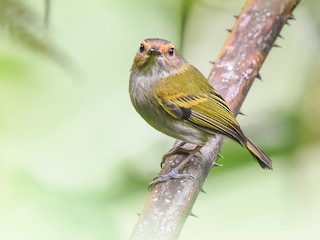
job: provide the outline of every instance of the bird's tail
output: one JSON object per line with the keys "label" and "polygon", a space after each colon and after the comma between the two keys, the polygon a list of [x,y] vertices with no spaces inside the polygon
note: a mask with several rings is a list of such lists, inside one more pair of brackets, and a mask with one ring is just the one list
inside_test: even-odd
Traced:
{"label": "bird's tail", "polygon": [[272,162],[270,158],[268,157],[266,153],[257,146],[250,140],[247,137],[245,144],[245,146],[249,151],[252,155],[258,162],[263,169],[268,169],[272,170]]}

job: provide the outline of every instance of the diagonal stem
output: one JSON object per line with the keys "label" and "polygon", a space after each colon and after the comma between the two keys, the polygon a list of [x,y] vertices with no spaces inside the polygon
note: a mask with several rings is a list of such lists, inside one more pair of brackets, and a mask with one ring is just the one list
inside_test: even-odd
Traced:
{"label": "diagonal stem", "polygon": [[[234,113],[237,114],[248,92],[264,61],[285,23],[292,18],[292,12],[295,7],[300,1],[298,0],[248,0],[241,12],[223,48],[220,53],[210,74],[208,80],[225,99]],[[194,157],[187,170],[187,173],[192,175],[196,181],[185,179],[177,179],[159,184],[153,189],[138,220],[130,238],[131,240],[142,239],[177,239],[187,218],[191,213],[192,207],[212,166],[213,166],[218,155],[223,141],[222,137],[218,136],[208,142],[201,150],[201,157]],[[169,162],[161,172],[162,173],[168,172],[170,164],[179,162],[185,156],[177,154],[166,160]],[[187,144],[184,146],[194,149],[195,145]]]}

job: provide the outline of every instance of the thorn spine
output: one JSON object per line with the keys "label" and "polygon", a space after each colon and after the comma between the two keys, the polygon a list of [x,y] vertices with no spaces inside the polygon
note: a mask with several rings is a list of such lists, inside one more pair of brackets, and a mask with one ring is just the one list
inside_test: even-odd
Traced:
{"label": "thorn spine", "polygon": [[207,193],[201,186],[200,192],[207,194]]}
{"label": "thorn spine", "polygon": [[258,73],[256,74],[256,78],[262,81],[261,75]]}
{"label": "thorn spine", "polygon": [[[214,166],[219,167],[223,167],[223,164],[220,164],[215,162],[213,165]],[[222,158],[223,158],[223,157],[222,156]]]}
{"label": "thorn spine", "polygon": [[245,114],[241,111],[240,110],[238,114],[244,116],[248,116]]}
{"label": "thorn spine", "polygon": [[290,13],[288,17],[289,20],[296,20],[296,19],[292,13]]}
{"label": "thorn spine", "polygon": [[189,215],[193,217],[198,218],[198,216],[191,212],[190,213]]}

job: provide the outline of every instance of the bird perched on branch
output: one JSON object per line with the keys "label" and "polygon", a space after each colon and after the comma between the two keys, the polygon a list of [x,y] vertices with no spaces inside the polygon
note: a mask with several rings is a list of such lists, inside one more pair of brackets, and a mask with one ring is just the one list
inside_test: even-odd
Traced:
{"label": "bird perched on branch", "polygon": [[163,156],[163,162],[171,155],[181,151],[184,143],[192,143],[197,145],[182,162],[165,175],[161,175],[156,179],[156,183],[168,180],[168,179],[186,177],[180,172],[184,167],[209,139],[219,134],[230,138],[246,148],[264,169],[272,169],[272,163],[270,158],[257,146],[245,136],[233,114],[225,101],[209,83],[205,77],[193,66],[186,61],[176,50],[173,44],[167,40],[150,38],[141,42],[139,49],[135,57],[131,70],[129,90],[132,103],[136,110],[151,126],[169,136],[182,140],[182,144],[178,145]]}

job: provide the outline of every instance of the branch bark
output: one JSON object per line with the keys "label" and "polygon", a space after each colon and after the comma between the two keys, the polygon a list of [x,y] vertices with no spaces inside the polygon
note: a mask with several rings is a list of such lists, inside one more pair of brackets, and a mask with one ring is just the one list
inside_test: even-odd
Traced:
{"label": "branch bark", "polygon": [[[258,73],[266,57],[278,36],[282,28],[287,21],[293,18],[292,12],[300,0],[248,0],[241,12],[226,42],[217,59],[209,76],[208,80],[225,99],[236,116],[255,78],[259,77]],[[214,164],[224,139],[220,136],[216,136],[201,149],[201,156],[196,156],[185,170],[195,178],[195,181],[184,179],[177,179],[159,184],[151,191],[150,195],[138,220],[130,238],[131,240],[142,239],[176,239],[179,235],[196,199],[209,172]],[[161,174],[166,172],[173,166],[186,156],[181,154],[177,154],[168,159],[164,169],[162,169]],[[188,143],[187,147],[194,148],[194,145]]]}

